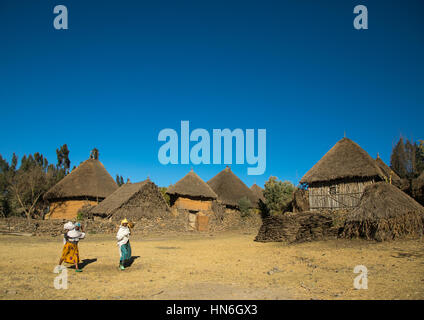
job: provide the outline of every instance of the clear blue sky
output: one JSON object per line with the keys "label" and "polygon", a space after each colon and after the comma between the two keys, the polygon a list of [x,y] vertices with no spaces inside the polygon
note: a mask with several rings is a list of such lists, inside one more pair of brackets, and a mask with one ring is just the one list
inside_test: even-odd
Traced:
{"label": "clear blue sky", "polygon": [[[232,165],[233,171],[249,185],[256,182],[262,186],[270,174],[296,183],[344,134],[358,143],[375,158],[377,151],[388,164],[392,147],[401,134],[415,140],[424,138],[424,33],[424,4],[423,0],[391,1],[337,0],[243,1],[215,0],[129,1],[59,0],[27,1],[1,0],[0,5],[0,154],[10,160],[13,152],[20,156],[38,151],[55,163],[57,146],[69,144],[71,167],[88,158],[91,149],[97,147],[100,151],[100,159],[114,178],[117,173],[136,182],[148,176],[159,185],[165,186],[178,180],[192,167],[206,181],[223,169],[225,165],[160,165],[157,155],[160,144],[156,138],[162,128],[179,129],[181,120],[189,120],[192,128],[218,129],[231,128],[263,128],[267,130],[267,170],[263,176],[247,176],[247,165]],[[53,7],[60,4],[66,5],[69,11],[69,30],[58,31],[53,28]],[[353,7],[359,4],[367,5],[369,13],[369,29],[360,31],[353,29]]]}

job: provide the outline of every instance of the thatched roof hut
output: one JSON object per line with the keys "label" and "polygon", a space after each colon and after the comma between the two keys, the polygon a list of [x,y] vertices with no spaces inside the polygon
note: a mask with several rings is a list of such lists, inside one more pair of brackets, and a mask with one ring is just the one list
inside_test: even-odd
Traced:
{"label": "thatched roof hut", "polygon": [[214,190],[214,192],[218,195],[218,199],[225,205],[229,207],[237,208],[239,204],[240,198],[246,197],[251,203],[253,207],[257,207],[258,199],[252,191],[234,174],[228,166],[227,167],[206,183]]}
{"label": "thatched roof hut", "polygon": [[348,214],[344,228],[343,236],[348,238],[357,237],[368,239],[374,239],[380,241],[389,240],[409,236],[421,236],[423,231],[424,207],[398,188],[385,182],[378,182],[366,187],[362,196],[358,207]]}
{"label": "thatched roof hut", "polygon": [[369,178],[384,178],[384,174],[369,154],[357,144],[353,141],[347,138],[343,138],[334,145],[301,179],[300,183],[306,183],[310,184],[316,182],[330,181],[344,179]]}
{"label": "thatched roof hut", "polygon": [[356,207],[365,186],[374,182],[384,180],[385,175],[372,157],[356,143],[347,138],[343,138],[334,145],[302,178],[299,183],[308,185],[310,208],[312,210],[351,208]]}
{"label": "thatched roof hut", "polygon": [[168,188],[167,193],[171,196],[179,196],[191,198],[200,198],[212,200],[217,199],[217,195],[207,183],[205,183],[191,168],[191,171],[181,179],[173,185]]}
{"label": "thatched roof hut", "polygon": [[51,200],[67,198],[86,198],[95,200],[100,199],[104,199],[118,188],[117,184],[110,174],[106,170],[102,163],[98,160],[92,159],[87,159],[50,189],[46,193],[43,197],[47,200]]}
{"label": "thatched roof hut", "polygon": [[168,214],[169,208],[158,187],[149,179],[138,183],[128,183],[123,185],[99,204],[90,210],[91,214],[107,218],[111,216],[113,220],[119,220],[125,218],[136,220],[142,218],[148,218],[163,217]]}
{"label": "thatched roof hut", "polygon": [[263,189],[255,183],[250,187],[250,188],[252,192],[253,192],[256,197],[264,203],[265,203],[265,198],[263,194]]}
{"label": "thatched roof hut", "polygon": [[179,214],[176,210],[184,210],[192,215],[190,218],[193,225],[197,217],[197,213],[202,214],[209,214],[213,212],[212,208],[213,204],[212,201],[217,199],[217,195],[208,184],[206,184],[191,168],[191,171],[176,183],[168,188],[167,193],[170,197],[170,202],[175,214]]}
{"label": "thatched roof hut", "polygon": [[79,209],[83,206],[89,204],[94,205],[101,201],[115,191],[118,187],[115,181],[107,171],[101,162],[96,159],[87,159],[50,189],[46,193],[43,198],[51,204],[48,218],[53,219],[70,219],[75,218]]}

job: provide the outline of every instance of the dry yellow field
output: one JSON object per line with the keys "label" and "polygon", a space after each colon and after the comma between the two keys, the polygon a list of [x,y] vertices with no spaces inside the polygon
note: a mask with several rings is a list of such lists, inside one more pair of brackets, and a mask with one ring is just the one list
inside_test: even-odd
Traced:
{"label": "dry yellow field", "polygon": [[[8,236],[0,236],[0,299],[424,299],[424,240],[415,240],[381,243],[362,241],[335,240],[291,245],[280,243],[258,243],[253,241],[255,232],[156,236],[145,238],[132,237],[133,256],[138,256],[130,267],[123,272],[118,269],[119,253],[113,235],[90,235],[80,243],[81,258],[89,262],[84,267],[82,273],[77,273],[71,268],[68,272],[68,290],[55,290],[53,283],[55,276],[53,270],[59,258],[62,247],[61,237],[51,238]],[[353,272],[355,265],[365,265],[368,269],[368,290],[353,289],[353,281],[356,276]]]}

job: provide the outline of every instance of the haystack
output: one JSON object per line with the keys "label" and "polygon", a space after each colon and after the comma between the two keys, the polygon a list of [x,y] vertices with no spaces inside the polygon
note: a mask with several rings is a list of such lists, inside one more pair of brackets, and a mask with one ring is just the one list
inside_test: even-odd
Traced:
{"label": "haystack", "polygon": [[263,189],[255,183],[250,187],[250,188],[252,192],[253,192],[256,197],[264,203],[265,203],[265,198],[263,194]]}
{"label": "haystack", "polygon": [[366,187],[360,201],[360,205],[347,216],[342,236],[349,238],[358,237],[368,239],[373,239],[380,241],[395,239],[409,236],[414,237],[421,236],[423,231],[424,207],[409,196],[394,186],[385,182],[379,182]]}
{"label": "haystack", "polygon": [[262,225],[254,241],[263,242],[280,242],[282,241],[290,243],[322,240],[337,237],[338,229],[333,222],[333,215],[328,213],[306,212],[300,212],[302,213],[290,214],[270,215],[264,218]]}
{"label": "haystack", "polygon": [[111,217],[114,220],[119,220],[125,218],[132,220],[137,220],[143,218],[155,218],[160,217],[162,218],[170,215],[169,208],[158,187],[149,179],[146,180],[138,183],[128,183],[123,185],[99,204],[90,210],[91,214],[105,218]]}
{"label": "haystack", "polygon": [[365,187],[375,182],[384,180],[384,174],[373,158],[357,144],[348,138],[343,138],[334,145],[301,179],[300,183],[308,185],[310,211],[325,210],[333,210],[355,208],[358,204],[361,196]]}
{"label": "haystack", "polygon": [[251,203],[252,207],[256,207],[258,203],[258,199],[250,189],[234,174],[228,166],[224,170],[219,173],[214,177],[207,182],[207,183],[213,190],[218,196],[218,200],[222,202],[226,207],[233,208],[238,208],[240,199],[244,197],[248,199]]}
{"label": "haystack", "polygon": [[76,217],[79,209],[86,205],[96,205],[116,190],[118,187],[115,181],[107,171],[101,162],[96,159],[88,159],[82,163],[75,169],[44,194],[44,199],[50,203],[50,209],[46,218],[53,219],[72,219]]}
{"label": "haystack", "polygon": [[292,204],[293,212],[301,212],[308,211],[310,210],[309,203],[309,191],[301,188],[296,188],[294,192],[293,193],[293,199]]}

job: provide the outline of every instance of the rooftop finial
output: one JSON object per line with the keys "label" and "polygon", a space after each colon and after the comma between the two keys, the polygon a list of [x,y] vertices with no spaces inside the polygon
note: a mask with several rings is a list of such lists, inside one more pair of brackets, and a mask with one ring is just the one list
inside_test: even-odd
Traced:
{"label": "rooftop finial", "polygon": [[90,155],[90,159],[93,159],[98,160],[99,158],[99,150],[97,148],[93,148],[95,149],[92,149]]}

